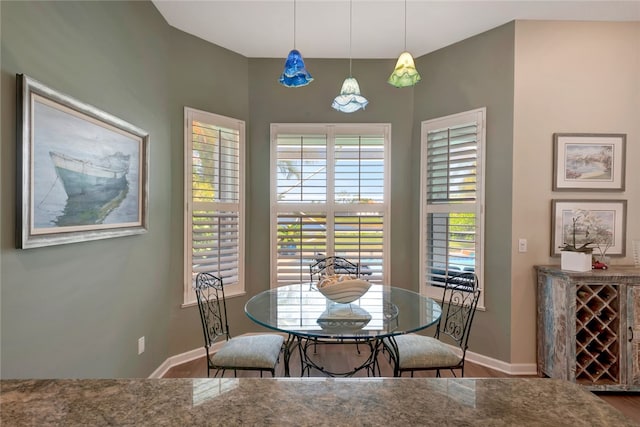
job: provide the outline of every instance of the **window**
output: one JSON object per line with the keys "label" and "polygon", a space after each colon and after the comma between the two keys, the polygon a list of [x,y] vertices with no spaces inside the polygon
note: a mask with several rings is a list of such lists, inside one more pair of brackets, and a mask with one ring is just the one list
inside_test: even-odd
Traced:
{"label": "window", "polygon": [[230,296],[244,293],[244,151],[245,125],[242,121],[185,107],[185,234],[185,270],[184,303],[191,304],[195,302],[194,281],[198,272],[208,272],[221,278],[225,286],[225,296]]}
{"label": "window", "polygon": [[[425,286],[421,287],[422,293],[434,298],[442,299],[442,288],[446,281],[453,280],[462,272],[474,271],[482,284],[483,212],[483,162],[486,108],[458,114],[422,122],[421,143],[421,215],[420,219],[421,241],[420,261],[421,273]],[[484,305],[482,292],[480,306]]]}
{"label": "window", "polygon": [[271,129],[271,163],[272,179],[271,202],[271,284],[275,286],[309,281],[309,266],[318,258],[332,255],[341,256],[360,264],[362,273],[373,283],[387,283],[389,210],[388,199],[388,164],[390,124],[333,125],[315,124],[272,124]]}

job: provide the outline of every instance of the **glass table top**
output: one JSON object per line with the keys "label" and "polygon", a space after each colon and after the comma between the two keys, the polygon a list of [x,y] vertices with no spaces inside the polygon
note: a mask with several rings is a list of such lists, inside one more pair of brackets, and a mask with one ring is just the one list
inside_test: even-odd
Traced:
{"label": "glass table top", "polygon": [[329,338],[378,338],[418,331],[436,323],[441,315],[441,306],[434,300],[405,289],[373,284],[363,296],[349,304],[342,304],[331,301],[308,283],[282,286],[261,292],[250,299],[245,306],[245,312],[254,322],[271,329],[306,337]]}

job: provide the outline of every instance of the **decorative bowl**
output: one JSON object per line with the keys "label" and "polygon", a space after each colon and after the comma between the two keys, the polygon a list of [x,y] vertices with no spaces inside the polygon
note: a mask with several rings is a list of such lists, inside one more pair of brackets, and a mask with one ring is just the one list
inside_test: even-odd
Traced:
{"label": "decorative bowl", "polygon": [[317,322],[323,329],[333,331],[338,331],[342,330],[349,331],[359,330],[363,328],[369,323],[372,318],[371,314],[363,308],[353,304],[332,304],[318,317]]}
{"label": "decorative bowl", "polygon": [[320,292],[327,298],[335,302],[344,304],[352,302],[363,296],[369,289],[371,285],[368,281],[357,279],[345,278],[337,276],[332,276],[336,278],[326,278],[319,283],[317,287]]}

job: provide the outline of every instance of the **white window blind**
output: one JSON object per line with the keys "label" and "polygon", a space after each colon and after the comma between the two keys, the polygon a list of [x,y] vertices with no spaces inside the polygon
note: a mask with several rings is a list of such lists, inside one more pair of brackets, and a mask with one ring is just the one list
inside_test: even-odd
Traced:
{"label": "white window blind", "polygon": [[244,163],[244,122],[210,113],[185,108],[186,129],[185,134],[185,279],[185,303],[192,303],[195,299],[193,284],[198,272],[208,272],[223,279],[227,296],[244,291],[242,264],[243,260],[243,205],[244,189],[242,168]]}
{"label": "white window blind", "polygon": [[348,135],[337,135],[335,139],[335,153],[334,157],[335,165],[334,173],[335,189],[335,203],[384,203],[384,138],[380,136]]}
{"label": "white window blind", "polygon": [[360,263],[361,272],[367,276],[367,280],[374,282],[383,283],[382,275],[384,259],[385,235],[384,216],[376,213],[358,213],[336,212],[334,218],[334,254],[340,256],[355,260]]}
{"label": "white window blind", "polygon": [[283,135],[278,138],[277,153],[278,160],[277,164],[278,172],[277,191],[279,203],[318,203],[326,201],[327,185],[327,144],[326,135],[308,134],[306,135]]}
{"label": "white window blind", "polygon": [[482,240],[483,221],[482,216],[483,194],[482,188],[483,178],[484,124],[485,109],[480,109],[422,123],[421,194],[421,275],[425,283],[424,292],[433,297],[442,298],[442,288],[447,280],[463,272],[474,271],[481,279],[482,265]]}
{"label": "white window blind", "polygon": [[307,282],[309,277],[309,266],[314,262],[316,255],[327,252],[326,220],[326,214],[322,213],[312,214],[298,211],[296,212],[279,212],[277,216],[277,269],[278,285]]}
{"label": "white window blind", "polygon": [[373,282],[384,283],[386,274],[388,229],[385,225],[389,218],[387,196],[388,176],[386,159],[388,155],[389,125],[293,125],[273,124],[272,132],[272,285],[306,282],[309,280],[309,266],[321,257],[333,255],[341,256],[360,264],[362,272]]}

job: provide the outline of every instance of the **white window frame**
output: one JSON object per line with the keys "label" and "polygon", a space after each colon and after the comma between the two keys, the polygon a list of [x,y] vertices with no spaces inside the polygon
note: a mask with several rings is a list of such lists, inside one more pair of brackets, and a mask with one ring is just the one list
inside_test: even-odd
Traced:
{"label": "white window frame", "polygon": [[193,214],[192,191],[192,169],[193,165],[192,142],[192,122],[195,120],[213,125],[238,131],[239,137],[239,156],[238,160],[239,180],[239,198],[238,203],[211,203],[215,208],[230,211],[239,210],[238,239],[238,281],[233,283],[224,282],[226,298],[245,294],[245,200],[246,196],[245,189],[245,143],[245,122],[241,120],[191,108],[184,106],[184,112],[184,234],[184,246],[183,307],[190,306],[197,303],[194,286],[194,275],[192,269],[192,222]]}
{"label": "white window frame", "polygon": [[[343,124],[311,124],[289,123],[272,123],[270,133],[270,249],[270,281],[272,289],[278,286],[277,271],[277,230],[278,212],[301,211],[322,212],[326,214],[326,230],[333,230],[334,224],[334,216],[336,212],[380,212],[384,217],[383,240],[382,285],[389,285],[390,269],[390,238],[391,219],[390,198],[391,160],[390,156],[391,138],[391,124],[387,123]],[[326,203],[295,203],[277,204],[277,140],[278,134],[325,134],[327,139],[327,192]],[[379,134],[384,136],[384,202],[373,206],[365,203],[357,204],[336,203],[334,192],[334,144],[336,135],[348,135],[364,135]],[[333,255],[334,242],[332,233],[328,233],[326,244],[327,248],[327,255]]]}
{"label": "white window frame", "polygon": [[427,281],[427,234],[428,230],[427,217],[428,213],[438,213],[470,211],[469,204],[434,204],[428,205],[426,200],[427,194],[427,168],[427,136],[430,131],[438,129],[449,128],[472,122],[477,122],[477,133],[476,200],[470,210],[476,213],[475,246],[475,271],[482,289],[478,305],[479,309],[485,310],[484,297],[485,293],[483,276],[484,266],[484,243],[485,221],[484,217],[485,193],[485,159],[486,137],[486,107],[421,122],[421,151],[420,174],[420,268],[419,272],[421,294],[440,301],[443,295],[443,287],[431,285]]}

